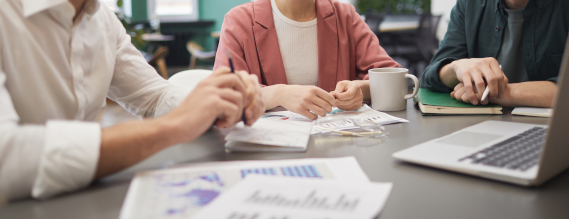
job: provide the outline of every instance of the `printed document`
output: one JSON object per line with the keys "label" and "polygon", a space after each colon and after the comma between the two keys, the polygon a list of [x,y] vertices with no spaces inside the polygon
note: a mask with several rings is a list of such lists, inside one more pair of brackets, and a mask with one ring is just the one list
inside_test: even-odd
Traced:
{"label": "printed document", "polygon": [[293,178],[280,179],[276,177],[256,176],[250,176],[222,195],[199,213],[195,218],[204,219],[214,218],[223,219],[322,219],[344,219],[349,218],[370,219],[378,215],[385,204],[392,188],[392,183],[353,183],[330,180],[317,180]]}
{"label": "printed document", "polygon": [[243,179],[250,175],[262,175],[283,178],[302,178],[318,180],[330,179],[344,182],[361,183],[368,183],[369,180],[354,157],[346,157],[342,158],[330,158],[256,161],[241,161],[201,163],[173,169],[153,171],[137,173],[131,183],[119,218],[126,219],[165,219],[192,218],[200,210]]}

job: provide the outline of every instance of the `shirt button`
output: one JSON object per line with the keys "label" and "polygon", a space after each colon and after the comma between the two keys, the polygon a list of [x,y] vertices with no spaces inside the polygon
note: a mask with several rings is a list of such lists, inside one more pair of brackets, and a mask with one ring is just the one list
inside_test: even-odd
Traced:
{"label": "shirt button", "polygon": [[495,29],[495,31],[499,31],[500,27],[499,29],[499,26],[496,26]]}

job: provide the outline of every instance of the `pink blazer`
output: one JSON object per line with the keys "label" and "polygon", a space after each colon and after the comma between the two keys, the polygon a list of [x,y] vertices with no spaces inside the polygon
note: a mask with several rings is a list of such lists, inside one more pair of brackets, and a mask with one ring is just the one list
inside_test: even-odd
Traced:
{"label": "pink blazer", "polygon": [[[366,24],[355,11],[353,6],[332,0],[316,0],[318,40],[318,86],[327,91],[333,91],[338,81],[364,79],[369,69],[384,67],[402,67],[391,58],[379,44],[378,40]],[[228,66],[227,50],[231,53],[234,66],[236,70],[244,70],[259,77],[261,83],[265,85],[283,84],[287,83],[286,75],[279,47],[277,35],[272,14],[272,8],[270,0],[258,0],[248,3],[235,7],[227,13],[221,31],[220,42],[216,56],[214,69],[221,66]]]}

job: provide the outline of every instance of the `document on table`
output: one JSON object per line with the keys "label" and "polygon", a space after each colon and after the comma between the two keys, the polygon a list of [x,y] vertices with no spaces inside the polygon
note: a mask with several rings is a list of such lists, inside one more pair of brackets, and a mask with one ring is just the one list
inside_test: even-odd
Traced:
{"label": "document on table", "polygon": [[282,120],[278,121],[272,119],[260,118],[250,127],[246,127],[241,123],[237,125],[226,135],[225,140],[227,141],[226,148],[230,150],[253,151],[274,150],[305,151],[309,142],[312,125],[313,124],[304,122]]}
{"label": "document on table", "polygon": [[366,104],[357,110],[351,111],[344,111],[337,108],[333,108],[332,112],[327,114],[325,117],[319,117],[315,122],[299,114],[288,111],[283,111],[266,113],[263,117],[268,119],[277,120],[301,122],[309,123],[319,125],[312,128],[312,134],[331,132],[317,127],[320,126],[328,129],[341,130],[347,130],[360,128],[353,121],[363,121],[379,125],[384,125],[398,123],[406,123],[408,120],[389,115],[389,114],[374,110]]}
{"label": "document on table", "polygon": [[516,107],[512,112],[513,115],[531,116],[538,117],[544,117],[548,118],[552,116],[553,110],[550,108],[544,108],[524,107]]}
{"label": "document on table", "polygon": [[235,185],[248,175],[262,175],[286,178],[307,178],[317,180],[331,179],[344,182],[363,183],[368,183],[369,180],[354,157],[338,158],[301,159],[265,161],[242,161],[201,163],[173,169],[137,173],[131,183],[119,217],[125,219],[135,218],[140,219],[167,219],[190,218],[196,213],[230,188]]}
{"label": "document on table", "polygon": [[250,176],[226,192],[197,214],[195,218],[206,219],[212,218],[225,219],[313,219],[317,218],[336,219],[356,218],[361,219],[370,219],[379,214],[386,202],[392,188],[392,183],[352,183],[330,180],[296,179],[292,178],[280,179],[276,177]]}

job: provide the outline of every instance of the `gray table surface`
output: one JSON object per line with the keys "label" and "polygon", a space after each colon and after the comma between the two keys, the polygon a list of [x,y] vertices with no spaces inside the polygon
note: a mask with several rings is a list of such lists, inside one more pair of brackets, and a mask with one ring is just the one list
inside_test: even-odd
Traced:
{"label": "gray table surface", "polygon": [[385,128],[390,134],[383,141],[348,137],[332,137],[312,136],[307,152],[301,153],[225,153],[221,136],[218,131],[212,130],[192,142],[173,146],[128,169],[99,181],[82,190],[56,197],[46,201],[28,200],[18,201],[0,207],[0,218],[50,219],[77,218],[118,218],[123,201],[126,195],[130,180],[137,171],[163,168],[174,165],[208,161],[243,160],[263,160],[303,158],[354,156],[372,181],[385,182],[394,182],[394,187],[386,205],[378,219],[397,218],[523,218],[569,218],[569,175],[566,171],[539,188],[528,188],[406,163],[393,160],[391,154],[402,149],[448,134],[465,127],[487,120],[496,120],[538,124],[546,124],[547,120],[542,118],[512,116],[511,114],[490,116],[421,116],[409,100],[408,110],[389,114],[408,119],[409,123],[389,125]]}

